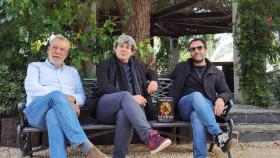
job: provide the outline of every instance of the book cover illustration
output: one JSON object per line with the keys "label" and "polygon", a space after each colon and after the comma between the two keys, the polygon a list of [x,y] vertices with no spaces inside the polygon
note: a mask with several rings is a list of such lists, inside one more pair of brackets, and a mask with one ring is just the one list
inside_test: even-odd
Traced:
{"label": "book cover illustration", "polygon": [[159,98],[158,99],[158,121],[161,122],[169,122],[173,121],[174,117],[174,111],[173,102],[173,98],[169,97],[161,97]]}

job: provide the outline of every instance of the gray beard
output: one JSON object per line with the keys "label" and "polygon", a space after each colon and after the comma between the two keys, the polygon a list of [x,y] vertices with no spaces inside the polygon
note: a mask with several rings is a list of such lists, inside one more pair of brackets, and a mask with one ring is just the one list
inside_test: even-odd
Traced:
{"label": "gray beard", "polygon": [[48,58],[49,62],[56,66],[57,65],[61,66],[64,62],[61,60],[54,60],[53,58],[49,57]]}

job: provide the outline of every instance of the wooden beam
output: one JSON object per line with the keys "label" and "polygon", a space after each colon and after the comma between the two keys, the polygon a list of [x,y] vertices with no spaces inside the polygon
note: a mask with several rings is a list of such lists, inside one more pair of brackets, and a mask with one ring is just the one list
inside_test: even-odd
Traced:
{"label": "wooden beam", "polygon": [[171,32],[167,33],[162,32],[155,30],[154,29],[152,33],[151,31],[151,37],[155,36],[159,36],[176,37],[190,35],[198,35],[209,34],[226,33],[230,33],[231,31],[226,30],[222,29],[216,30],[218,29],[211,30],[213,29],[209,30],[204,29],[202,30],[203,29],[198,29],[195,31],[193,31],[192,29],[188,31],[186,30],[184,31],[180,31],[180,33]]}
{"label": "wooden beam", "polygon": [[232,15],[230,14],[225,15],[223,12],[214,12],[198,13],[185,13],[179,12],[181,13],[175,13],[160,19],[160,20],[163,19],[167,19],[180,18],[184,19],[182,18],[201,18],[216,17],[232,17]]}
{"label": "wooden beam", "polygon": [[151,32],[151,36],[164,36],[175,37],[189,35],[196,35],[207,34],[226,33],[231,33],[232,31],[232,27],[230,26],[224,25],[203,25],[185,24],[181,24],[171,23],[165,24],[167,23],[160,23],[161,26],[165,28],[169,32],[165,32],[154,26]]}
{"label": "wooden beam", "polygon": [[185,24],[189,23],[196,24],[200,23],[205,24],[209,24],[213,23],[220,24],[227,24],[231,23],[232,19],[231,17],[207,17],[203,18],[185,18],[179,19],[175,18],[169,19],[163,19],[158,21],[158,22],[163,23],[173,22],[174,23],[187,23]]}
{"label": "wooden beam", "polygon": [[171,22],[169,21],[164,23],[169,24],[174,24],[179,25],[194,26],[199,27],[210,28],[225,29],[231,29],[232,31],[232,27],[230,26],[223,26],[211,25],[207,24],[209,25],[197,24],[183,23]]}
{"label": "wooden beam", "polygon": [[162,26],[158,23],[155,23],[154,25],[164,32],[167,33],[169,33],[169,31],[167,30]]}
{"label": "wooden beam", "polygon": [[153,15],[153,18],[158,19],[159,19],[174,13],[177,12],[182,9],[185,8],[189,7],[201,2],[206,1],[204,0],[187,0],[181,3],[179,3],[173,6],[163,10]]}

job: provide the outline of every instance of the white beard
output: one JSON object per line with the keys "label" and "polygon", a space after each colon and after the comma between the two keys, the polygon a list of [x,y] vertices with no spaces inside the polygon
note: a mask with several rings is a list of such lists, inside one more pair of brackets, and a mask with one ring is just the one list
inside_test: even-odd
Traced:
{"label": "white beard", "polygon": [[61,66],[64,62],[63,60],[56,60],[53,58],[52,57],[48,57],[50,63],[51,63],[57,67],[57,66]]}

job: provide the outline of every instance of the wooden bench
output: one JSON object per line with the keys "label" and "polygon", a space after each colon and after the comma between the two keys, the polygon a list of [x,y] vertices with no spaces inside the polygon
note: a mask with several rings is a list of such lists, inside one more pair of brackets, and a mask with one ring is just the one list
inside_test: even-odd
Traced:
{"label": "wooden bench", "polygon": [[[17,138],[18,144],[20,151],[20,157],[28,156],[32,156],[32,153],[48,148],[46,146],[32,147],[31,136],[32,133],[41,132],[46,132],[46,130],[38,129],[30,126],[27,121],[24,115],[23,111],[25,107],[25,103],[18,103],[18,109],[20,117],[20,123],[17,128]],[[82,128],[86,131],[87,130],[93,130],[95,131],[87,135],[89,138],[98,136],[114,132],[115,125],[107,125],[101,124],[95,121],[88,123],[81,123]],[[159,83],[158,81],[159,87],[158,92],[152,95],[153,108],[157,109],[156,108],[157,97],[163,97],[167,96],[168,91],[172,85],[172,80],[165,78],[159,78]],[[226,105],[226,107],[222,116],[216,118],[220,125],[223,130],[228,130],[230,136],[232,135],[233,123],[232,119],[227,118],[228,113],[234,103],[230,100]],[[153,128],[175,128],[175,129],[183,127],[191,127],[191,123],[176,120],[176,121],[169,123],[165,123],[159,122],[155,120],[149,121],[149,122]],[[86,97],[88,98],[97,87],[97,81],[94,79],[83,79],[83,85]],[[186,137],[186,135],[179,134],[176,132],[169,132],[163,131],[159,129],[160,133],[168,136],[182,138]],[[209,151],[211,152],[213,148],[214,144],[218,144],[212,138],[209,142],[210,144]],[[231,151],[227,153],[229,158],[233,158]],[[87,109],[82,109],[81,114],[86,110]]]}

